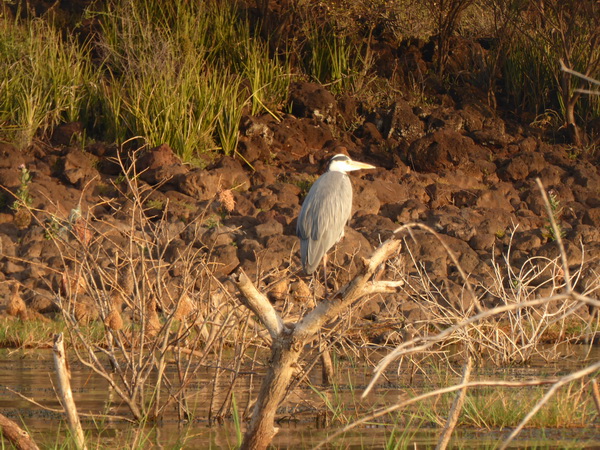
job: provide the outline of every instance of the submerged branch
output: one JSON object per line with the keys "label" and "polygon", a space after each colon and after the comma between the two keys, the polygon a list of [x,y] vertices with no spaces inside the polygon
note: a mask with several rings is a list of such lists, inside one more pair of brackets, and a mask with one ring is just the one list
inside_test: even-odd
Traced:
{"label": "submerged branch", "polygon": [[30,436],[28,432],[19,427],[16,423],[0,413],[0,435],[5,438],[18,450],[39,450],[39,448]]}

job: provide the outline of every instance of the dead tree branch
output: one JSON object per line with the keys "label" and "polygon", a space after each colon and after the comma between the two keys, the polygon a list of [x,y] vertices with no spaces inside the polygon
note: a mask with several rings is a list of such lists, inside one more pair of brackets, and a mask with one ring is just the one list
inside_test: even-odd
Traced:
{"label": "dead tree branch", "polygon": [[266,296],[259,292],[247,276],[243,270],[241,270],[237,282],[238,287],[243,295],[241,298],[242,303],[256,315],[268,331],[273,339],[280,335],[284,329],[284,325],[283,321]]}
{"label": "dead tree branch", "polygon": [[305,344],[315,338],[322,327],[340,315],[345,309],[363,296],[377,292],[389,292],[400,283],[392,282],[376,282],[370,285],[369,280],[382,264],[399,251],[401,242],[392,238],[381,245],[367,262],[364,272],[356,276],[352,282],[330,299],[321,303],[292,327],[286,327],[279,316],[264,296],[258,292],[242,271],[235,280],[244,298],[241,302],[257,315],[272,337],[270,364],[262,384],[256,404],[242,444],[242,449],[263,449],[267,447],[278,430],[273,425],[277,408],[283,399],[296,371],[296,366]]}
{"label": "dead tree branch", "polygon": [[53,351],[60,397],[60,401],[65,411],[70,429],[75,439],[77,448],[86,450],[84,435],[76,408],[70,384],[70,375],[66,363],[63,333],[55,335]]}

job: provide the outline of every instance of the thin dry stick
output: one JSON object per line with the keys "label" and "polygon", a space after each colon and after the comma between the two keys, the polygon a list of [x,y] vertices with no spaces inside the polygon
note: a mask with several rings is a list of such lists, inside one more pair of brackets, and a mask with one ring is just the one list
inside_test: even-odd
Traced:
{"label": "thin dry stick", "polygon": [[[457,394],[454,401],[445,426],[440,437],[436,450],[445,450],[447,447],[453,432],[455,428],[466,397],[467,389],[463,387]],[[467,360],[463,370],[463,374],[461,384],[465,384],[468,383],[473,365],[471,355],[467,351]]]}
{"label": "thin dry stick", "polygon": [[[26,396],[19,392],[12,389],[8,387],[5,387],[6,390],[14,394],[24,400],[47,411],[61,414],[65,412],[65,409],[53,408],[49,407],[42,404],[36,401],[32,398]],[[132,423],[135,423],[135,421],[129,418],[124,416],[114,415],[108,415],[96,413],[83,413],[79,412],[78,415],[80,416],[94,418],[98,419],[99,418],[113,419],[120,420]]]}
{"label": "thin dry stick", "polygon": [[544,203],[557,243],[559,247],[567,292],[570,293],[572,290],[572,286],[567,258],[564,244],[551,207],[544,187],[539,177],[535,179],[541,192]]}
{"label": "thin dry stick", "polygon": [[66,364],[66,359],[65,354],[63,333],[55,335],[53,351],[59,389],[60,401],[64,408],[66,413],[69,426],[76,442],[77,448],[86,450],[84,435],[76,408],[70,384],[70,376]]}
{"label": "thin dry stick", "polygon": [[[588,82],[593,84],[600,85],[600,81],[597,80],[579,72],[569,68],[565,65],[562,59],[558,60],[560,61],[561,70],[584,80]],[[596,91],[585,89],[576,89],[575,92],[593,95],[600,95],[600,91]]]}

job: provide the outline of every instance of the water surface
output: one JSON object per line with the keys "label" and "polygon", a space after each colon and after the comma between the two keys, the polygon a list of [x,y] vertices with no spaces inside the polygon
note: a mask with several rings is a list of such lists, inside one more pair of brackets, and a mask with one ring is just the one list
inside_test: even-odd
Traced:
{"label": "water surface", "polygon": [[[432,379],[440,376],[434,368],[415,373],[411,368],[403,366],[397,371],[393,371],[366,400],[359,400],[359,395],[371,376],[370,368],[345,361],[337,361],[338,386],[334,390],[321,387],[317,370],[312,380],[313,388],[306,386],[296,390],[288,407],[281,410],[280,430],[274,441],[275,446],[281,448],[305,448],[316,444],[339,428],[341,424],[326,425],[323,419],[323,403],[316,391],[326,395],[333,405],[342,405],[341,413],[349,419],[361,417],[361,413],[373,407],[393,404],[410,389],[431,385]],[[228,419],[219,425],[210,426],[208,420],[208,400],[212,391],[212,371],[201,368],[188,400],[196,412],[196,419],[182,426],[172,411],[158,424],[146,427],[146,446],[197,448],[227,448],[236,445],[237,435],[233,421]],[[51,350],[6,350],[0,350],[0,378],[2,385],[51,408],[60,409],[54,390],[55,377]],[[409,447],[427,448],[435,446],[440,430],[432,425],[405,429],[401,427],[394,430],[393,418],[387,417],[365,426],[356,428],[332,445],[337,448],[382,448],[394,432],[397,440],[404,436]],[[45,410],[17,396],[5,388],[0,393],[0,410],[7,416],[25,425],[39,444],[45,447],[56,445],[62,441],[66,428],[63,415]],[[521,380],[542,376],[561,376],[600,358],[600,347],[572,346],[565,350],[565,357],[552,362],[537,359],[530,364],[499,369],[489,366],[477,369],[477,378]],[[79,412],[88,412],[96,415],[106,413],[128,415],[127,409],[110,389],[106,381],[89,369],[71,360],[72,387]],[[597,421],[582,429],[554,430],[526,429],[513,447],[587,448],[600,447],[600,430]],[[91,447],[122,448],[133,440],[134,428],[125,420],[81,418]],[[510,430],[495,431],[470,429],[455,431],[453,443],[460,447],[492,447],[509,434]],[[243,413],[250,399],[254,398],[259,388],[260,377],[254,377],[252,382],[241,377],[235,393],[238,410]]]}

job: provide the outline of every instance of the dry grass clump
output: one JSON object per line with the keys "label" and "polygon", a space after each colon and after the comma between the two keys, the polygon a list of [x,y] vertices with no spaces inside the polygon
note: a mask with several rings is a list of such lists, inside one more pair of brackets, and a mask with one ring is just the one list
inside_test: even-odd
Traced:
{"label": "dry grass clump", "polygon": [[11,316],[20,318],[22,320],[26,320],[28,315],[26,305],[21,296],[19,292],[20,287],[17,282],[13,282],[10,288],[10,293],[6,309],[6,313]]}
{"label": "dry grass clump", "polygon": [[[588,304],[576,298],[565,298],[561,295],[567,288],[580,290],[584,295],[593,295],[599,286],[581,286],[582,272],[586,266],[584,261],[567,275],[571,281],[567,283],[561,258],[531,257],[516,267],[511,258],[510,247],[500,260],[493,258],[486,277],[474,283],[463,272],[456,258],[451,256],[463,277],[463,285],[449,281],[442,283],[432,277],[411,251],[411,244],[407,242],[408,255],[390,262],[389,268],[401,279],[406,281],[403,290],[405,311],[411,314],[404,327],[404,337],[424,337],[434,335],[455,325],[469,320],[476,314],[491,310],[497,312],[483,316],[480,320],[458,328],[436,344],[445,346],[459,344],[459,348],[469,351],[477,360],[492,362],[498,366],[526,363],[537,357],[547,360],[557,359],[565,348],[563,344],[588,342],[594,339],[598,324],[591,323]],[[437,236],[434,231],[420,224],[412,224],[405,226],[424,229]],[[420,235],[409,239],[431,239],[430,235]],[[407,303],[414,304],[414,311],[406,307]],[[398,311],[393,310],[389,313],[397,317]]]}

